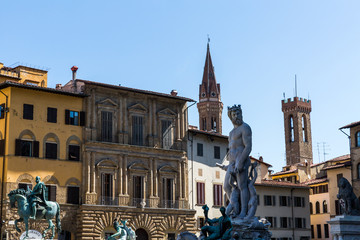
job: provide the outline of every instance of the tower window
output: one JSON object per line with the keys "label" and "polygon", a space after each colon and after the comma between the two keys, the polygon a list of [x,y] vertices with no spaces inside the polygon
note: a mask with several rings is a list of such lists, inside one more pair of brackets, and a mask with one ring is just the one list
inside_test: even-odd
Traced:
{"label": "tower window", "polygon": [[356,147],[360,147],[360,131],[357,132],[355,138],[356,136]]}
{"label": "tower window", "polygon": [[294,142],[294,122],[292,114],[290,117],[290,142]]}
{"label": "tower window", "polygon": [[216,131],[216,124],[217,126],[216,122],[216,118],[214,117],[213,117],[211,119],[211,129],[215,131]]}
{"label": "tower window", "polygon": [[206,118],[202,118],[202,130],[206,130]]}
{"label": "tower window", "polygon": [[302,117],[302,132],[303,142],[307,142],[308,141],[307,136],[307,132],[306,119],[304,114]]}

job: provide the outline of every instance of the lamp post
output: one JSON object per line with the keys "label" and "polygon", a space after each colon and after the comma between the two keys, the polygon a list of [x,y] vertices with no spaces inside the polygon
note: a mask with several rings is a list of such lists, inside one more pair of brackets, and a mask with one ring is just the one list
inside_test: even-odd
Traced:
{"label": "lamp post", "polygon": [[5,164],[6,154],[5,156],[6,149],[7,131],[7,125],[8,107],[8,97],[4,92],[0,90],[0,93],[4,95],[6,99],[4,113],[5,114],[4,118],[5,122],[4,137],[4,146],[3,159],[2,170],[1,187],[0,202],[1,200],[0,207],[0,234],[1,240],[3,239],[3,227],[4,223],[3,214],[3,204],[4,200],[3,199],[4,195],[5,175]]}

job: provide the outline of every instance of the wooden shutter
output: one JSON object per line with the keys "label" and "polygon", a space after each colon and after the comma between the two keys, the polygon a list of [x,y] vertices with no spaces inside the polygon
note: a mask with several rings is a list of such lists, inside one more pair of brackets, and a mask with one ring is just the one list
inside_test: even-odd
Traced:
{"label": "wooden shutter", "polygon": [[85,126],[85,121],[86,115],[84,111],[81,111],[80,114],[80,126]]}
{"label": "wooden shutter", "polygon": [[15,156],[21,156],[21,152],[22,140],[20,139],[15,139]]}
{"label": "wooden shutter", "polygon": [[70,110],[66,109],[65,112],[65,124],[69,125],[70,123]]}
{"label": "wooden shutter", "polygon": [[75,186],[68,186],[67,189],[67,203],[75,204],[79,204],[79,187]]}
{"label": "wooden shutter", "polygon": [[2,157],[5,153],[5,140],[3,139],[1,140],[0,141],[0,154]]}
{"label": "wooden shutter", "polygon": [[39,141],[33,141],[33,157],[37,157],[38,159],[39,155]]}
{"label": "wooden shutter", "polygon": [[48,201],[56,201],[56,194],[57,190],[55,185],[46,185],[48,194]]}
{"label": "wooden shutter", "polygon": [[274,196],[272,196],[272,201],[273,199],[272,205],[275,206],[276,206],[276,197]]}
{"label": "wooden shutter", "polygon": [[5,104],[1,104],[0,107],[1,108],[0,115],[0,119],[3,119],[5,116]]}

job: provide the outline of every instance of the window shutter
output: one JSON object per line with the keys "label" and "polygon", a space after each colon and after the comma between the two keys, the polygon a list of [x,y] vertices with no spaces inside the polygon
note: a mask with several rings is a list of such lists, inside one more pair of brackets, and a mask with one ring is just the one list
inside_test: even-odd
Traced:
{"label": "window shutter", "polygon": [[81,111],[80,114],[80,126],[85,126],[85,119],[86,115],[84,111]]}
{"label": "window shutter", "polygon": [[39,155],[39,141],[34,141],[33,144],[33,157],[37,157],[38,159]]}
{"label": "window shutter", "polygon": [[273,196],[272,195],[273,201],[272,205],[275,206],[276,206],[276,198],[277,197]]}
{"label": "window shutter", "polygon": [[65,112],[65,124],[69,125],[70,123],[70,110],[66,109]]}
{"label": "window shutter", "polygon": [[5,140],[3,139],[1,140],[0,141],[0,154],[2,157],[5,153]]}
{"label": "window shutter", "polygon": [[21,151],[22,141],[21,139],[15,139],[15,156],[19,156],[21,155]]}
{"label": "window shutter", "polygon": [[273,228],[276,228],[277,226],[277,220],[276,222],[277,218],[278,217],[273,217]]}
{"label": "window shutter", "polygon": [[305,207],[305,198],[303,197],[302,196],[301,201],[302,207]]}
{"label": "window shutter", "polygon": [[5,116],[5,104],[1,104],[0,106],[1,110],[0,115],[0,119],[3,119]]}
{"label": "window shutter", "polygon": [[56,186],[52,185],[49,185],[47,186],[48,190],[48,200],[51,201],[56,201]]}

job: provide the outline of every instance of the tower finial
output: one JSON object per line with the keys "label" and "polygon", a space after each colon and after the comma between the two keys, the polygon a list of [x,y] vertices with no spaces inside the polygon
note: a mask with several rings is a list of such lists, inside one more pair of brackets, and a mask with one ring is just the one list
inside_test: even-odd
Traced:
{"label": "tower finial", "polygon": [[207,35],[208,41],[208,45],[210,42],[210,38],[208,33]]}
{"label": "tower finial", "polygon": [[297,76],[295,73],[295,97],[297,97]]}

